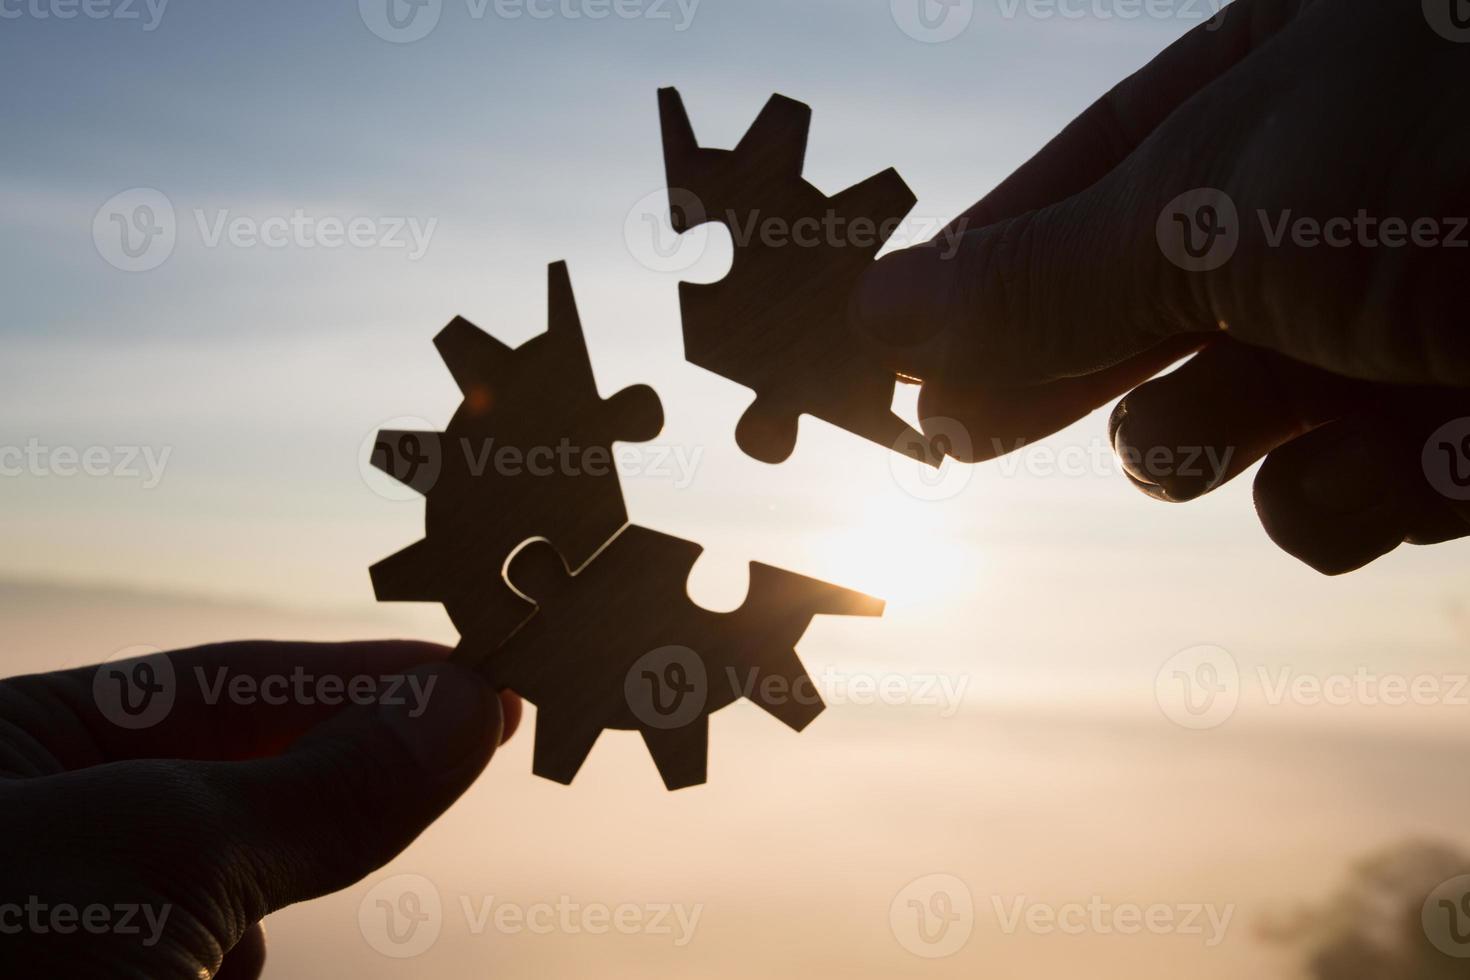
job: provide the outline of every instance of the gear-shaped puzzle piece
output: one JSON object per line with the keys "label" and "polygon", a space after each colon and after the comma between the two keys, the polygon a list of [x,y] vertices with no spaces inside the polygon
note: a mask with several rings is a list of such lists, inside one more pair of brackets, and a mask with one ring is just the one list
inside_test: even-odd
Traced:
{"label": "gear-shaped puzzle piece", "polygon": [[710,284],[679,284],[686,360],[755,390],[756,397],[739,422],[735,439],[745,453],[768,464],[785,461],[796,446],[799,415],[809,414],[930,465],[938,465],[942,454],[891,410],[896,375],[851,335],[846,320],[848,303],[860,277],[917,199],[892,168],[829,198],[801,177],[812,110],[806,104],[774,95],[733,151],[699,146],[679,93],[671,87],[659,90],[661,126],[673,230],[681,233],[709,221],[725,224],[734,240],[733,266],[726,278]]}
{"label": "gear-shaped puzzle piece", "polygon": [[444,433],[381,431],[373,455],[373,464],[426,496],[425,538],[371,567],[378,600],[442,602],[462,638],[457,656],[466,661],[481,660],[533,612],[535,608],[505,583],[504,568],[515,548],[534,536],[549,539],[576,569],[586,562],[627,523],[627,514],[612,454],[613,441],[642,442],[656,437],[663,424],[662,406],[651,388],[641,385],[625,388],[606,400],[598,395],[565,262],[550,265],[548,330],[513,350],[462,318],[455,318],[434,341],[465,398]]}
{"label": "gear-shaped puzzle piece", "polygon": [[882,600],[752,561],[746,601],[735,611],[716,614],[697,605],[687,595],[687,581],[702,546],[631,524],[586,566],[573,574],[549,542],[531,541],[513,556],[507,568],[510,582],[537,602],[538,610],[484,665],[497,686],[510,688],[538,706],[533,769],[537,775],[570,784],[603,729],[639,730],[669,790],[705,782],[709,715],[744,695],[795,730],[802,730],[824,707],[794,649],[816,614],[881,616]]}

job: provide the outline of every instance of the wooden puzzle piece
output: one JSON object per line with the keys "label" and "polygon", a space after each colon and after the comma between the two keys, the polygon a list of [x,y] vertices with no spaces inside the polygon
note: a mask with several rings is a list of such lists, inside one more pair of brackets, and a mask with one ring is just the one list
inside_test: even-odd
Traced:
{"label": "wooden puzzle piece", "polygon": [[812,110],[803,103],[774,95],[733,151],[699,146],[678,91],[665,87],[658,94],[673,229],[681,233],[709,221],[725,224],[735,244],[732,270],[722,281],[706,284],[679,284],[686,360],[756,390],[756,399],[740,420],[735,437],[744,453],[770,464],[786,460],[796,445],[799,416],[806,413],[934,466],[942,459],[923,436],[891,412],[896,375],[853,335],[846,322],[847,304],[861,275],[917,199],[892,168],[829,198],[801,177]]}
{"label": "wooden puzzle piece", "polygon": [[802,730],[825,706],[794,650],[815,614],[881,616],[883,601],[760,563],[751,563],[747,599],[731,613],[710,612],[689,599],[686,582],[702,546],[631,524],[575,575],[548,541],[531,541],[513,556],[507,567],[510,583],[536,601],[537,611],[484,665],[495,684],[512,689],[537,706],[533,772],[569,784],[604,728],[639,730],[669,790],[705,782],[709,715],[744,695],[795,730]]}
{"label": "wooden puzzle piece", "polygon": [[535,536],[550,539],[575,569],[585,563],[628,522],[612,451],[613,441],[641,442],[654,438],[662,428],[662,407],[651,387],[627,387],[606,400],[598,395],[565,262],[550,265],[548,330],[511,350],[463,318],[456,318],[434,340],[465,399],[444,433],[381,431],[373,456],[374,466],[426,495],[425,538],[371,567],[378,600],[442,602],[462,638],[457,656],[470,662],[483,658],[532,613],[534,607],[504,582],[505,562],[518,545]]}

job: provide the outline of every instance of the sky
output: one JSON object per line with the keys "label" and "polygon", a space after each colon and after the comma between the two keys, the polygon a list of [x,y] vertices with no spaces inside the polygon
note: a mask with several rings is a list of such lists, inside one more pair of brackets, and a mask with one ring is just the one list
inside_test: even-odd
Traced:
{"label": "sky", "polygon": [[[1309,710],[1269,704],[1270,671],[1454,672],[1470,635],[1462,544],[1400,551],[1348,579],[1326,580],[1273,548],[1254,519],[1247,476],[1194,505],[1163,506],[1130,489],[1107,450],[1103,411],[1012,458],[949,470],[937,488],[875,446],[808,418],[792,460],[773,468],[740,455],[732,434],[751,392],[682,361],[676,283],[721,277],[730,243],[711,232],[688,268],[665,268],[647,237],[663,185],[655,90],[677,85],[703,144],[730,148],[773,92],[813,107],[806,176],[829,194],[894,165],[919,199],[900,235],[919,240],[983,195],[1103,91],[1212,12],[1202,0],[1136,5],[1120,0],[964,0],[920,9],[908,0],[486,0],[401,0],[322,3],[98,0],[73,16],[66,0],[0,0],[0,296],[0,447],[26,454],[0,478],[0,578],[17,668],[101,660],[124,648],[256,635],[345,636],[390,632],[454,640],[439,609],[375,604],[366,568],[422,535],[422,504],[364,466],[374,432],[406,420],[442,428],[460,398],[430,339],[455,314],[514,344],[544,330],[547,264],[568,261],[601,394],[650,383],[665,404],[664,462],[623,480],[632,520],[706,545],[689,592],[712,609],[740,605],[747,561],[761,560],[887,598],[882,621],[819,620],[800,647],[811,668],[964,678],[966,706],[1125,713],[1172,748],[1186,736],[1158,716],[1161,670],[1179,651],[1220,647],[1241,672],[1241,713],[1315,732],[1459,732],[1466,708]],[[870,821],[832,840],[885,857],[856,875],[864,897],[945,865],[974,873],[997,860],[1021,882],[1055,873],[1038,838],[1018,857],[970,841],[963,808],[981,806],[994,832],[1050,814],[1052,841],[1074,832],[1053,808],[1086,805],[1086,780],[1107,771],[1148,798],[1171,792],[1121,735],[1099,736],[1020,720],[997,736],[991,715],[911,726],[905,711],[838,722],[811,755],[823,778],[804,782],[791,736],[743,713],[726,727],[792,758],[771,776],[824,820],[841,818],[843,793],[877,782]],[[1198,883],[1246,853],[1263,868],[1299,856],[1324,884],[1355,849],[1441,826],[1428,770],[1400,808],[1368,801],[1380,785],[1359,775],[1312,776],[1281,809],[1283,837],[1263,851],[1235,832],[1253,817],[1225,807],[1225,856],[1188,865],[1189,834],[1159,829],[1179,875]],[[903,801],[921,775],[961,764],[952,745],[919,766],[899,748],[960,734],[1018,752],[980,751],[973,776],[947,781],[933,847],[905,848],[924,828]],[[791,955],[759,954],[769,972],[816,961],[821,949],[753,904],[753,883],[733,880],[707,965],[748,944],[747,914]],[[650,767],[622,742],[603,773],[637,774],[630,792],[597,775],[571,792],[635,824],[656,794]],[[1269,774],[1191,783],[1194,793],[1272,792],[1301,773],[1246,736],[1208,743],[1231,772],[1274,758]],[[719,825],[733,792],[768,792],[729,745],[711,767],[739,781],[677,811]],[[415,866],[451,868],[490,803],[467,800]],[[1136,868],[1163,854],[1137,833],[1144,818],[1125,808],[1096,832]],[[549,789],[536,785],[512,797],[517,816],[574,831]],[[897,963],[865,956],[864,919],[832,918],[850,962],[897,975]],[[307,964],[324,905],[284,922],[289,963]],[[143,203],[162,236],[129,255],[114,215],[129,221]],[[1312,819],[1338,802],[1351,811],[1340,839],[1309,849]],[[1104,943],[1099,976],[1141,976],[1141,959]],[[787,899],[830,904],[839,886],[807,879]],[[440,965],[480,963],[483,945],[463,937]],[[742,813],[773,834],[785,816],[768,800]],[[536,877],[529,860],[489,856],[520,886]],[[1033,950],[985,951],[1032,977]],[[794,834],[774,848],[782,856],[820,845],[821,835]],[[1337,741],[1331,757],[1349,774],[1358,743]],[[683,879],[672,858],[649,873],[663,887]],[[581,863],[614,882],[619,867],[583,853]],[[544,963],[536,950],[515,946],[509,963]],[[569,970],[592,946],[557,948]],[[973,976],[976,946],[948,963]],[[372,976],[412,976],[375,957]],[[1077,751],[1053,778],[1037,766]],[[328,245],[357,220],[358,242]],[[837,741],[849,725],[862,762]],[[1193,772],[1198,755],[1158,763]],[[637,943],[612,958],[632,971]],[[840,883],[840,854],[819,862]],[[1243,961],[1210,960],[1223,977]]]}

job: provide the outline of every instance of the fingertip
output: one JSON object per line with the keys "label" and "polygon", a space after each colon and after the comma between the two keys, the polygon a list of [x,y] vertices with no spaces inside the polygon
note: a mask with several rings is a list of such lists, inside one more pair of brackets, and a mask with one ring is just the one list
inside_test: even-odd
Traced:
{"label": "fingertip", "polygon": [[421,665],[408,673],[404,695],[381,701],[379,715],[425,773],[450,778],[473,766],[476,772],[487,762],[504,736],[504,708],[498,693],[477,671],[449,661]]}
{"label": "fingertip", "polygon": [[1403,507],[1390,476],[1380,469],[1380,460],[1364,453],[1366,445],[1350,423],[1337,423],[1311,434],[1267,456],[1254,482],[1253,497],[1259,520],[1274,544],[1324,575],[1335,576],[1361,568],[1401,545],[1406,533]]}
{"label": "fingertip", "polygon": [[500,692],[499,697],[502,716],[502,727],[499,744],[503,745],[508,742],[518,729],[524,712],[523,700],[514,692],[507,689]]}

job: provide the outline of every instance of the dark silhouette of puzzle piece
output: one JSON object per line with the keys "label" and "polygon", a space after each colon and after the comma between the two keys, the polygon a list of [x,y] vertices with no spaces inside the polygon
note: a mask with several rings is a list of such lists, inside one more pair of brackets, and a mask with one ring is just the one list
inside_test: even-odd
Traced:
{"label": "dark silhouette of puzzle piece", "polygon": [[794,649],[816,614],[880,616],[883,601],[760,563],[751,563],[748,596],[740,608],[728,613],[714,613],[695,604],[687,594],[687,579],[702,546],[632,524],[574,576],[549,542],[531,542],[514,555],[507,570],[510,582],[537,602],[538,610],[484,665],[492,680],[538,705],[533,772],[556,781],[570,784],[603,728],[639,730],[669,790],[705,782],[709,715],[744,695],[797,731],[803,729],[824,707]]}
{"label": "dark silhouette of puzzle piece", "polygon": [[900,176],[891,168],[830,198],[801,178],[811,113],[808,105],[774,95],[733,151],[699,147],[678,91],[667,87],[658,93],[673,228],[681,233],[708,221],[723,223],[734,240],[733,269],[721,282],[679,285],[686,360],[756,390],[756,399],[740,419],[735,438],[743,452],[766,463],[779,463],[789,456],[797,442],[799,416],[806,413],[934,466],[942,457],[920,434],[891,412],[896,375],[847,327],[847,306],[858,280],[916,200]]}
{"label": "dark silhouette of puzzle piece", "polygon": [[456,318],[434,340],[465,398],[445,432],[381,432],[373,457],[374,465],[426,495],[425,538],[373,566],[371,572],[378,600],[442,602],[461,636],[460,659],[480,660],[530,615],[534,607],[507,585],[502,574],[507,559],[518,545],[535,536],[550,539],[574,567],[580,567],[627,523],[627,514],[611,452],[613,441],[639,442],[654,438],[662,428],[662,408],[652,388],[639,384],[604,400],[598,395],[565,262],[550,265],[548,330],[517,348],[509,348],[462,318]]}

